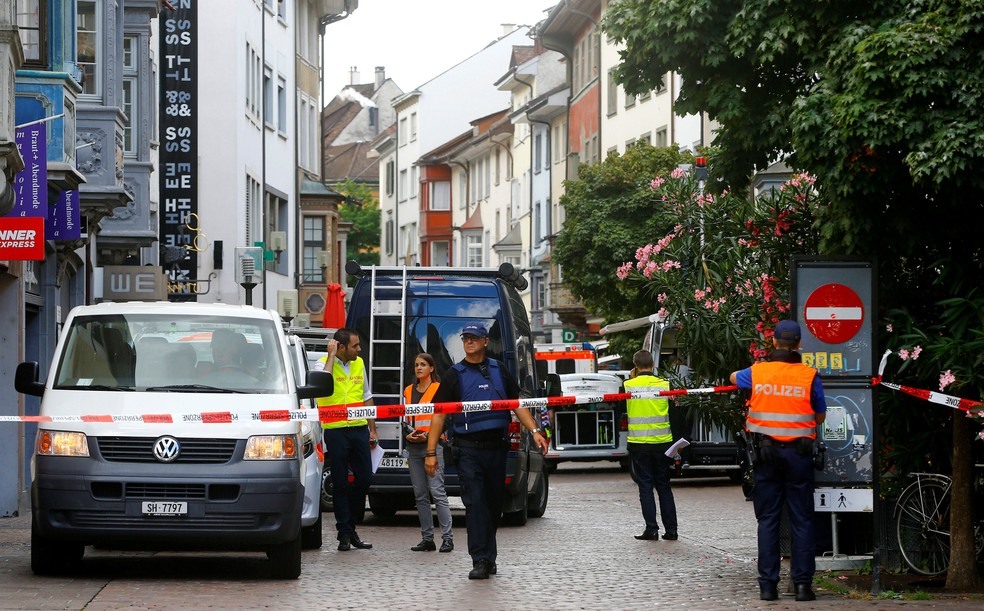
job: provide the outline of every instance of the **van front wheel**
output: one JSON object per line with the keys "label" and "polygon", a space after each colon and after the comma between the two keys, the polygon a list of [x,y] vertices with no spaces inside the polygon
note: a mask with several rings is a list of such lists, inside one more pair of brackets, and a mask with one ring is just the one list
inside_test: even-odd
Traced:
{"label": "van front wheel", "polygon": [[298,531],[293,539],[284,543],[272,546],[267,553],[269,559],[271,563],[271,574],[274,579],[297,579],[301,573],[301,558],[302,554],[301,541],[301,535]]}
{"label": "van front wheel", "polygon": [[37,575],[63,575],[77,569],[84,554],[84,548],[83,544],[66,542],[58,543],[40,535],[32,522],[31,541],[31,568],[33,573]]}

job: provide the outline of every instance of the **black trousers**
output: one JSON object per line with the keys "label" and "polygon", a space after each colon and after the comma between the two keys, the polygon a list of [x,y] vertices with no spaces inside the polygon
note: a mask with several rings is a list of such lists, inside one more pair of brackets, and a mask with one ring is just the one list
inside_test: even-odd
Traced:
{"label": "black trousers", "polygon": [[505,447],[493,448],[460,447],[456,448],[459,483],[461,487],[461,497],[466,510],[466,523],[468,550],[474,563],[483,558],[495,564],[497,555],[496,534],[505,491],[505,476],[508,451]]}
{"label": "black trousers", "polygon": [[[368,425],[356,427],[345,427],[324,429],[324,438],[328,452],[328,458],[332,476],[334,514],[338,536],[349,535],[355,531],[357,522],[364,514],[367,493],[372,475]],[[350,470],[354,480],[350,483],[348,477]]]}

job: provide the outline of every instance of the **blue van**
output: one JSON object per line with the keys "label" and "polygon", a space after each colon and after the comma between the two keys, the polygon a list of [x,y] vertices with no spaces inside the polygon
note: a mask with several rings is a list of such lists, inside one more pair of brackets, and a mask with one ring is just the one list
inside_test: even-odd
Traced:
{"label": "blue van", "polygon": [[[359,332],[375,405],[400,404],[403,389],[414,381],[411,364],[419,352],[431,353],[441,374],[465,356],[460,336],[464,326],[475,322],[489,329],[488,357],[501,361],[519,382],[523,397],[546,396],[536,371],[529,317],[518,291],[526,288],[527,282],[510,263],[495,268],[381,267],[362,268],[352,260],[345,266],[348,274],[359,277],[351,298],[346,326]],[[502,509],[504,524],[525,525],[528,516],[541,517],[546,509],[549,488],[544,456],[535,448],[530,435],[514,417],[510,430],[510,449],[506,479],[507,496]],[[391,516],[398,510],[415,508],[400,419],[379,419],[377,429],[385,455],[372,480],[369,492],[369,508],[376,516]],[[446,468],[445,486],[450,496],[461,496],[456,469],[449,461]]]}

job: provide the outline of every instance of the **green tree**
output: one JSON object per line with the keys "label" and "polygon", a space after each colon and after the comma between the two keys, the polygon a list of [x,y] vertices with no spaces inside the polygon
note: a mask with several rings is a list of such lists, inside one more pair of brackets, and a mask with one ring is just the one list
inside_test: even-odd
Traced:
{"label": "green tree", "polygon": [[378,265],[380,260],[379,250],[380,246],[380,221],[381,215],[378,201],[372,188],[365,184],[348,179],[331,187],[347,197],[339,208],[339,215],[342,221],[353,223],[348,235],[345,261],[355,260],[364,266]]}
{"label": "green tree", "polygon": [[[934,330],[958,343],[982,330],[973,318],[968,333],[957,334],[945,323],[960,312],[956,304],[984,281],[984,242],[978,235],[984,216],[984,177],[974,171],[984,153],[981,107],[984,102],[984,4],[976,0],[877,0],[870,2],[801,2],[794,0],[623,0],[612,4],[602,26],[609,36],[624,46],[616,78],[633,94],[656,88],[666,71],[676,71],[684,79],[677,106],[680,112],[706,112],[722,125],[714,144],[722,149],[717,161],[725,185],[740,189],[754,170],[787,153],[789,166],[810,169],[830,203],[820,223],[823,252],[877,257],[880,266],[879,299],[884,309],[906,311],[913,329]],[[972,534],[960,524],[955,524],[948,588],[973,588],[980,583],[974,563]],[[965,506],[971,495],[972,435],[960,423],[953,435],[954,502]],[[927,342],[916,386],[931,388],[950,360],[943,343]],[[911,399],[887,393],[880,398],[885,413],[925,411],[928,407]],[[980,391],[984,369],[968,369],[961,388]],[[932,449],[905,444],[917,460]]]}
{"label": "green tree", "polygon": [[[665,233],[667,220],[653,212],[649,181],[658,174],[667,173],[679,164],[692,161],[692,157],[673,148],[655,148],[647,144],[638,144],[629,148],[624,155],[612,153],[599,165],[581,165],[578,180],[565,181],[565,191],[559,200],[565,211],[566,218],[553,253],[565,270],[564,281],[574,296],[592,312],[612,321],[641,317],[654,313],[658,308],[652,298],[640,292],[636,286],[624,285],[613,292],[611,278],[612,267],[630,258],[638,246],[647,242],[651,236]],[[612,338],[616,348],[621,338]]]}

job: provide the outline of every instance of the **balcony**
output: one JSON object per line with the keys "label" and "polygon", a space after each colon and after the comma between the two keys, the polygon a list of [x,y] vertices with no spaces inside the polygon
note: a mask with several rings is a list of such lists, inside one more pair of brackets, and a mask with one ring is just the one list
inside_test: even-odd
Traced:
{"label": "balcony", "polygon": [[550,283],[549,287],[550,291],[548,302],[545,308],[558,316],[564,324],[584,325],[587,312],[585,307],[573,297],[568,288],[562,283]]}

